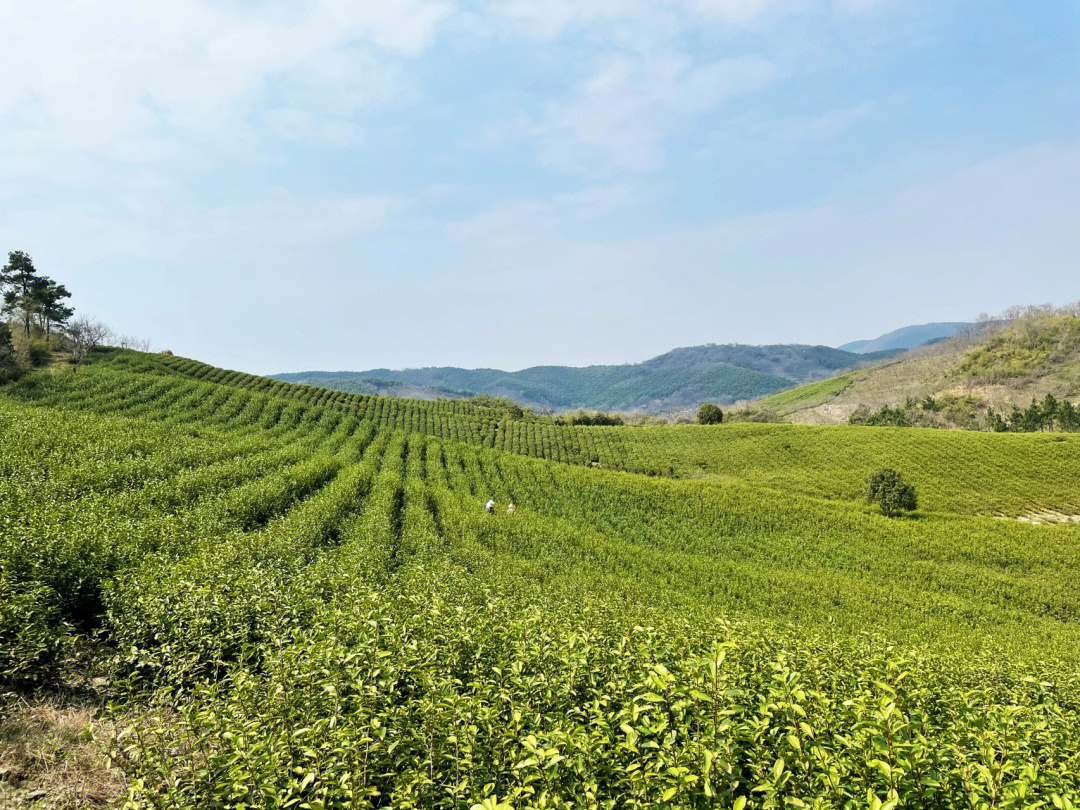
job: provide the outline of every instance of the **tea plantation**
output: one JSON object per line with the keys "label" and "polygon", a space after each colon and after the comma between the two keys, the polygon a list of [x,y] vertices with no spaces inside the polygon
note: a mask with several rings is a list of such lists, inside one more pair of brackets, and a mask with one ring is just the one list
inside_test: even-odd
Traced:
{"label": "tea plantation", "polygon": [[[421,402],[340,393],[236,373],[177,358],[109,349],[76,372],[41,373],[0,391],[0,693],[15,699],[53,692],[91,644],[114,690],[108,731],[97,736],[129,787],[120,802],[131,808],[643,808],[1070,808],[1080,801],[1080,531],[1074,524],[1032,526],[1012,519],[1034,509],[1080,514],[1080,436],[780,425],[581,427],[454,402]],[[867,473],[891,465],[918,489],[920,512],[889,519],[860,500]]]}

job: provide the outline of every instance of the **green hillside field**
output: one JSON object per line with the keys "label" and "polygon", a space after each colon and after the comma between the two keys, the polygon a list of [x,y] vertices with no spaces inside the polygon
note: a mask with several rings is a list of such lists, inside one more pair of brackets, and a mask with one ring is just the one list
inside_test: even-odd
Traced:
{"label": "green hillside field", "polygon": [[849,372],[828,379],[810,383],[783,391],[764,398],[757,404],[762,407],[773,409],[780,413],[784,413],[801,408],[817,405],[839,395],[849,387],[857,376],[857,372]]}
{"label": "green hillside field", "polygon": [[[41,372],[0,391],[0,688],[13,702],[62,692],[73,668],[91,668],[109,704],[93,731],[127,788],[115,798],[132,808],[528,807],[917,808],[1074,807],[1080,793],[1080,527],[1014,521],[1033,509],[1080,514],[1080,436],[762,424],[582,428],[455,402],[424,402],[348,394],[229,372],[179,358],[108,349],[77,372]],[[896,467],[918,490],[920,510],[889,520],[860,500],[862,480],[880,465]],[[0,806],[32,789],[29,777],[0,777]],[[481,511],[489,496],[500,504],[494,516]]]}

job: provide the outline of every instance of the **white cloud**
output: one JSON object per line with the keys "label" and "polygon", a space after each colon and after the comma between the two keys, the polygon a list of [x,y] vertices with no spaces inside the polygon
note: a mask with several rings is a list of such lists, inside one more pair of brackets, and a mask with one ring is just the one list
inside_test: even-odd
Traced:
{"label": "white cloud", "polygon": [[834,6],[838,9],[845,12],[853,14],[858,14],[870,12],[881,8],[888,5],[891,0],[834,0]]}
{"label": "white cloud", "polygon": [[346,195],[318,198],[299,198],[282,193],[238,209],[231,208],[194,214],[191,227],[185,230],[192,233],[206,233],[209,239],[220,239],[223,244],[255,242],[271,246],[284,246],[325,243],[383,228],[390,213],[400,204],[395,198],[383,195]]}
{"label": "white cloud", "polygon": [[[388,83],[385,62],[417,55],[432,44],[440,23],[452,10],[443,0],[388,0],[358,4],[341,0],[316,0],[292,7],[241,9],[238,5],[212,2],[113,0],[91,3],[74,0],[36,2],[9,2],[0,7],[5,43],[0,53],[0,122],[5,126],[9,149],[20,150],[29,140],[51,144],[55,149],[82,149],[120,159],[135,146],[171,128],[212,132],[239,113],[273,78],[291,79],[293,93],[313,92],[338,103],[330,114],[350,113],[363,104],[386,100]],[[371,49],[377,49],[386,56],[376,60]],[[144,158],[150,153],[144,148],[137,150]]]}
{"label": "white cloud", "polygon": [[496,253],[512,248],[521,248],[525,246],[536,246],[557,233],[558,219],[550,203],[542,200],[520,200],[500,204],[470,219],[447,224],[444,228],[445,234],[452,242],[482,246],[484,250]]}
{"label": "white cloud", "polygon": [[[548,362],[617,362],[650,356],[675,345],[732,340],[759,342],[813,340],[840,343],[861,331],[929,319],[953,319],[1032,300],[1066,301],[1075,298],[1075,257],[1080,254],[1080,204],[1074,190],[1080,186],[1080,143],[1064,143],[1023,149],[881,193],[838,204],[726,218],[702,227],[626,240],[574,240],[559,222],[559,206],[549,201],[523,201],[482,214],[457,232],[460,263],[486,278],[493,301],[527,301],[516,324],[545,345]],[[515,362],[489,356],[476,362],[497,365]],[[562,318],[557,334],[550,329],[551,318]],[[507,328],[501,321],[490,328],[493,335]],[[573,306],[566,304],[566,290],[573,290]]]}
{"label": "white cloud", "polygon": [[293,107],[273,109],[266,112],[263,117],[264,124],[280,138],[287,141],[301,141],[309,143],[341,146],[361,143],[363,136],[363,128],[351,121],[318,116],[307,110]]}
{"label": "white cloud", "polygon": [[580,221],[590,221],[609,215],[636,199],[637,195],[633,186],[627,183],[620,183],[611,185],[590,187],[574,192],[557,195],[552,200],[558,206],[567,206],[575,218]]}
{"label": "white cloud", "polygon": [[665,160],[664,140],[686,123],[687,117],[704,112],[729,99],[760,90],[777,75],[772,63],[756,57],[734,57],[696,66],[688,56],[674,51],[648,54],[612,53],[600,58],[592,75],[580,83],[568,99],[550,102],[543,119],[523,127],[520,119],[508,129],[536,139],[544,162],[566,170],[593,173],[608,167],[640,172],[658,168]]}
{"label": "white cloud", "polygon": [[640,22],[647,17],[654,26],[665,19],[669,26],[675,22],[669,16],[671,10],[663,3],[638,0],[594,0],[590,2],[579,2],[575,0],[492,0],[483,4],[483,19],[487,26],[496,30],[525,35],[542,40],[551,40],[561,35],[569,28],[592,28],[628,20]]}
{"label": "white cloud", "polygon": [[847,14],[861,14],[886,6],[889,0],[593,0],[587,3],[576,0],[486,0],[481,6],[488,28],[548,40],[555,39],[569,29],[603,30],[616,37],[629,37],[632,28],[645,33],[652,39],[668,36],[680,30],[720,23],[737,28],[756,28],[764,21],[809,11],[821,13],[835,10]]}
{"label": "white cloud", "polygon": [[185,207],[175,204],[166,190],[150,181],[127,195],[122,213],[95,213],[79,207],[20,208],[0,222],[0,244],[30,245],[39,253],[46,250],[50,264],[84,263],[109,259],[175,261],[179,257],[204,255],[257,257],[280,248],[328,243],[381,229],[403,201],[388,195],[341,195],[318,197],[300,197],[281,191],[269,193],[254,202],[207,209]]}
{"label": "white cloud", "polygon": [[[568,0],[506,0],[484,3],[488,33],[529,37],[543,41],[576,36],[586,43],[583,53],[593,53],[588,75],[581,77],[581,64],[572,59],[563,66],[560,79],[579,74],[571,90],[554,94],[538,112],[534,109],[511,111],[503,121],[483,126],[480,141],[492,145],[532,139],[543,165],[595,177],[620,171],[648,172],[666,164],[669,137],[693,129],[691,117],[712,111],[733,98],[760,95],[781,78],[798,77],[805,86],[808,74],[836,68],[833,50],[845,44],[834,40],[856,17],[888,5],[888,0],[600,0],[584,3]],[[838,133],[872,111],[865,105],[799,120],[769,122],[778,127],[789,125],[789,136]]]}
{"label": "white cloud", "polygon": [[521,248],[528,246],[535,251],[543,253],[553,244],[566,242],[561,230],[569,224],[592,221],[611,214],[638,201],[642,195],[640,190],[627,183],[590,186],[576,191],[557,194],[548,199],[523,199],[506,201],[490,208],[468,219],[449,223],[444,226],[445,235],[454,243],[494,247],[503,250],[510,247]]}
{"label": "white cloud", "polygon": [[573,0],[493,0],[483,5],[487,18],[502,29],[544,40],[554,39],[570,28],[605,29],[616,34],[625,33],[628,26],[647,31],[653,36],[670,34],[685,28],[719,21],[736,26],[747,26],[770,14],[789,14],[804,8],[809,4],[800,0],[595,0],[588,2]]}
{"label": "white cloud", "polygon": [[[869,99],[852,106],[807,116],[795,116],[779,119],[768,118],[754,121],[749,125],[748,134],[757,139],[771,139],[795,141],[815,137],[836,137],[862,121],[874,115],[879,109],[880,105],[874,99]],[[889,101],[896,102],[895,97]]]}
{"label": "white cloud", "polygon": [[755,20],[769,11],[785,11],[789,12],[805,4],[802,3],[780,2],[776,0],[683,0],[682,4],[698,15],[723,19],[732,23],[745,25]]}

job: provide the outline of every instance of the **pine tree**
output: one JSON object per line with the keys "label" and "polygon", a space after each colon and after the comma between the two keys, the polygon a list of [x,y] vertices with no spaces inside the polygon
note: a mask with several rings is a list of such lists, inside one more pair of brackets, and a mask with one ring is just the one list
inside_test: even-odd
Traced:
{"label": "pine tree", "polygon": [[1058,401],[1051,393],[1047,393],[1040,408],[1041,414],[1041,428],[1047,430],[1054,430],[1059,406]]}
{"label": "pine tree", "polygon": [[63,304],[64,300],[69,299],[71,295],[64,286],[45,276],[39,276],[34,289],[35,304],[41,330],[47,336],[51,334],[53,326],[59,328],[64,326],[74,313],[73,309]]}
{"label": "pine tree", "polygon": [[1063,400],[1059,405],[1057,411],[1057,420],[1059,429],[1063,431],[1074,432],[1080,430],[1080,412],[1075,405],[1067,400]]}
{"label": "pine tree", "polygon": [[9,252],[9,263],[0,269],[0,288],[4,288],[3,293],[3,311],[8,312],[21,311],[26,335],[29,339],[32,318],[36,310],[35,291],[38,279],[32,260],[28,255],[21,251]]}
{"label": "pine tree", "polygon": [[994,432],[1004,432],[1008,430],[1008,426],[1004,418],[992,408],[988,408],[986,419],[989,429]]}

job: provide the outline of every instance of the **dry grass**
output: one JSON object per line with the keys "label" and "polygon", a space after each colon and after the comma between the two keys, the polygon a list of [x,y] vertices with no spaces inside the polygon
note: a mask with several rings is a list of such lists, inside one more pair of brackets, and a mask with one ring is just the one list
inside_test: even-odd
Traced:
{"label": "dry grass", "polygon": [[91,736],[90,723],[103,724],[95,701],[62,701],[57,698],[29,698],[0,695],[0,809],[29,808],[36,810],[82,810],[110,805],[121,796],[125,784],[119,772],[106,768],[104,752]]}
{"label": "dry grass", "polygon": [[788,417],[791,421],[809,424],[833,424],[845,422],[858,405],[875,412],[884,405],[902,406],[908,398],[918,401],[927,396],[940,397],[944,395],[971,396],[1000,412],[1008,412],[1014,404],[1024,408],[1033,399],[1041,399],[1049,392],[1060,398],[1074,399],[1080,392],[1080,363],[1065,364],[1045,375],[1019,378],[997,383],[987,383],[957,375],[956,371],[967,352],[984,342],[986,338],[958,337],[928,346],[915,349],[893,360],[859,374],[847,389],[823,402],[810,400],[804,407],[791,411]]}

